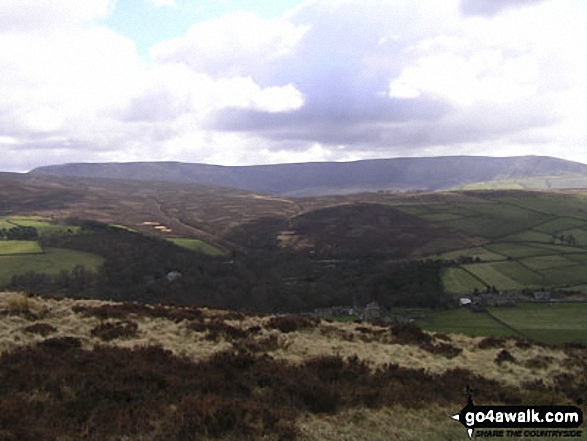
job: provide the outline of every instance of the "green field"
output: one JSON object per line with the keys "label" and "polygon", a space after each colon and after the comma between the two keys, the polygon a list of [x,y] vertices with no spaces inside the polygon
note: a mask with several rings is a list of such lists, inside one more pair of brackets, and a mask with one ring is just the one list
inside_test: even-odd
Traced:
{"label": "green field", "polygon": [[[425,204],[402,207],[403,210],[451,230],[455,230],[484,239],[487,243],[447,252],[435,257],[447,260],[457,260],[461,257],[479,258],[480,262],[463,262],[460,267],[463,271],[452,269],[443,272],[443,284],[449,293],[465,294],[480,286],[494,286],[500,291],[543,288],[548,289],[565,289],[575,286],[587,285],[587,254],[587,197],[583,194],[564,194],[514,191],[492,192],[472,191],[463,194],[469,197],[467,203],[450,201],[443,204]],[[565,241],[561,242],[561,235],[567,238],[572,235],[575,241],[571,246]]]}
{"label": "green field", "polygon": [[444,270],[442,278],[443,286],[446,292],[451,293],[467,293],[472,292],[476,289],[480,291],[485,289],[486,285],[478,279],[462,268],[454,267]]}
{"label": "green field", "polygon": [[9,216],[0,218],[0,229],[3,228],[9,229],[17,226],[28,227],[33,227],[38,230],[39,235],[46,234],[65,233],[70,232],[74,233],[79,231],[81,227],[75,226],[70,226],[53,222],[51,219],[38,216]]}
{"label": "green field", "polygon": [[523,334],[538,341],[555,344],[577,340],[587,343],[587,304],[583,303],[579,304],[566,303],[568,304],[528,304],[512,308],[490,308],[490,313],[510,326],[518,330]]}
{"label": "green field", "polygon": [[424,329],[435,332],[454,333],[458,333],[473,336],[511,336],[516,335],[515,333],[492,318],[488,314],[482,313],[475,313],[467,308],[461,308],[442,311],[438,311],[429,313],[417,323]]}
{"label": "green field", "polygon": [[[443,311],[431,312],[417,323],[425,329],[436,332],[457,333],[473,336],[508,336],[513,335],[524,336],[544,343],[558,344],[577,340],[587,344],[587,304],[583,303],[579,304],[568,303],[564,304],[522,304],[516,307],[496,307],[488,309],[490,314],[473,312],[469,309],[462,308]],[[506,326],[494,319],[492,315],[507,325]]]}
{"label": "green field", "polygon": [[21,241],[11,240],[9,241],[0,241],[0,256],[12,255],[25,254],[38,254],[44,252],[36,241]]}
{"label": "green field", "polygon": [[33,271],[40,273],[57,274],[62,270],[72,270],[76,265],[81,264],[90,269],[96,270],[103,262],[103,258],[93,254],[66,249],[52,248],[48,248],[44,254],[24,255],[8,255],[0,256],[0,286],[10,283],[12,276],[16,274],[23,274]]}
{"label": "green field", "polygon": [[442,259],[449,260],[458,259],[459,257],[463,257],[480,258],[483,262],[490,261],[494,261],[505,260],[506,258],[504,255],[495,253],[483,247],[476,247],[444,253],[440,256]]}
{"label": "green field", "polygon": [[503,270],[507,266],[496,266],[496,264],[485,264],[472,264],[463,266],[466,270],[475,276],[489,286],[494,286],[500,290],[519,290],[524,288],[525,284],[518,280],[510,277]]}
{"label": "green field", "polygon": [[168,240],[181,247],[196,251],[198,251],[211,256],[218,256],[225,255],[225,252],[207,243],[197,239],[181,238],[170,238]]}

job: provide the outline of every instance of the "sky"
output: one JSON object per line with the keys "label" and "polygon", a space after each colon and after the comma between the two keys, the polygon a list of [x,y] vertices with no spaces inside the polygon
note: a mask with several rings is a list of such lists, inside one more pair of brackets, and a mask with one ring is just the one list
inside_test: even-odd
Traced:
{"label": "sky", "polygon": [[176,161],[232,165],[450,155],[547,155],[587,163],[587,2],[583,0],[86,0],[0,0],[0,171],[25,171],[44,165],[77,162]]}

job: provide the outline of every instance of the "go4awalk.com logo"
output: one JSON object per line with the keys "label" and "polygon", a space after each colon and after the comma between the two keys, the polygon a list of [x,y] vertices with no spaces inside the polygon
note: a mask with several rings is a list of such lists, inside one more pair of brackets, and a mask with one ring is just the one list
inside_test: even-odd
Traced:
{"label": "go4awalk.com logo", "polygon": [[460,412],[452,416],[454,420],[458,421],[465,427],[470,439],[474,432],[477,438],[486,437],[507,437],[511,436],[541,438],[582,438],[582,430],[572,430],[580,427],[583,422],[582,410],[574,406],[476,406],[473,402],[470,388],[467,387],[468,398],[467,403]]}

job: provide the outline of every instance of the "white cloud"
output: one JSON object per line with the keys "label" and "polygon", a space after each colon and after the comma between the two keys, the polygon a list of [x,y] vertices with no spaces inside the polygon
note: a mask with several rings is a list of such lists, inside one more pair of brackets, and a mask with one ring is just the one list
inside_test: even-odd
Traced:
{"label": "white cloud", "polygon": [[0,5],[0,33],[11,32],[42,32],[48,29],[62,29],[78,25],[93,19],[102,18],[111,13],[115,4],[115,0],[53,0],[47,1],[25,0],[1,0]]}
{"label": "white cloud", "polygon": [[[583,155],[587,136],[584,116],[587,110],[586,4],[578,0],[521,1],[524,7],[499,8],[499,13],[462,15],[460,0],[309,1],[279,19],[263,19],[251,12],[241,12],[195,24],[184,36],[153,46],[149,63],[139,57],[134,42],[97,23],[98,19],[112,12],[112,0],[4,1],[0,2],[0,143],[5,169],[76,160],[167,160],[206,161],[227,164],[314,160],[356,159],[363,157],[434,154],[516,154],[524,152],[563,154],[577,159]],[[146,0],[157,6],[172,6],[170,0]]]}
{"label": "white cloud", "polygon": [[161,43],[152,48],[150,54],[157,63],[180,62],[185,64],[195,71],[209,73],[215,76],[249,76],[251,71],[278,57],[286,55],[293,50],[308,28],[304,26],[297,26],[283,19],[264,20],[251,12],[239,12],[194,25],[184,37]]}
{"label": "white cloud", "polygon": [[175,0],[146,0],[150,3],[157,7],[171,7],[175,8],[178,6]]}

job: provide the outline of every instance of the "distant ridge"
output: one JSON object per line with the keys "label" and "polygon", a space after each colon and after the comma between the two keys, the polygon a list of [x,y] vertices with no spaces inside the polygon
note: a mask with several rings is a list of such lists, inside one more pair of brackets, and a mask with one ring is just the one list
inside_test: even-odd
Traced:
{"label": "distant ridge", "polygon": [[39,167],[31,171],[31,175],[69,176],[154,181],[165,181],[216,185],[263,193],[296,196],[308,196],[352,193],[383,190],[417,190],[430,191],[471,186],[492,188],[493,183],[499,183],[495,188],[587,188],[587,165],[557,158],[542,156],[495,157],[479,156],[445,156],[439,157],[400,158],[364,160],[351,162],[317,162],[286,164],[243,166],[223,166],[192,163],[170,162],[92,163],[77,163]]}

